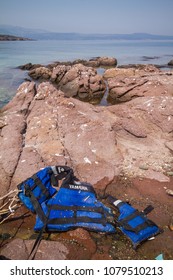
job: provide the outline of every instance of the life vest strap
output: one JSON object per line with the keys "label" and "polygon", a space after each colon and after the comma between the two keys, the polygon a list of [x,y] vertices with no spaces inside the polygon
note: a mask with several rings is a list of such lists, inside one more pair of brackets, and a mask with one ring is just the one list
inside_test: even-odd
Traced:
{"label": "life vest strap", "polygon": [[60,218],[53,218],[48,220],[48,225],[53,224],[62,224],[60,225],[65,224],[74,224],[74,228],[76,225],[76,224],[81,223],[90,223],[94,224],[92,223],[102,224],[103,226],[106,225],[107,221],[105,217],[102,216],[101,218],[92,218],[85,216],[80,217],[76,216],[72,217]]}
{"label": "life vest strap", "polygon": [[149,205],[141,212],[145,214],[143,215],[146,215],[150,213],[154,208],[152,205]]}
{"label": "life vest strap", "polygon": [[[61,205],[55,204],[53,205],[47,205],[49,212],[53,210],[62,211],[73,211],[73,217],[57,218],[55,218],[49,219],[48,224],[64,224],[75,223],[73,224],[80,223],[100,223],[104,225],[106,224],[108,219],[107,219],[109,215],[108,214],[106,211],[104,211],[102,207],[97,207],[79,206],[74,206],[76,205],[71,206]],[[81,216],[83,217],[78,216],[78,211],[98,213],[102,215],[101,216],[100,218],[91,218],[87,216]]]}
{"label": "life vest strap", "polygon": [[33,179],[34,183],[33,187],[29,188],[32,190],[36,187],[38,186],[41,190],[41,194],[40,197],[36,198],[39,199],[43,196],[46,196],[46,199],[50,197],[49,191],[48,190],[45,186],[40,179],[41,178],[38,178],[37,174],[34,174],[31,178]]}
{"label": "life vest strap", "polygon": [[[156,226],[156,224],[152,221],[146,218],[144,212],[140,212],[137,210],[135,210],[135,211],[126,217],[118,221],[118,224],[124,228],[126,230],[127,230],[137,233],[146,228],[149,226]],[[141,217],[143,221],[142,223],[134,227],[133,227],[128,223],[132,220],[138,217]],[[148,209],[149,211],[149,208]]]}
{"label": "life vest strap", "polygon": [[32,191],[28,185],[25,185],[25,188],[27,195],[30,199],[32,203],[36,213],[37,213],[41,220],[45,223],[47,220],[47,219],[44,213],[40,204],[37,199],[34,195]]}
{"label": "life vest strap", "polygon": [[104,214],[104,211],[102,207],[93,207],[83,206],[79,206],[71,205],[73,206],[61,205],[56,204],[48,205],[47,203],[47,207],[52,210],[65,210],[80,211],[95,212],[99,213]]}

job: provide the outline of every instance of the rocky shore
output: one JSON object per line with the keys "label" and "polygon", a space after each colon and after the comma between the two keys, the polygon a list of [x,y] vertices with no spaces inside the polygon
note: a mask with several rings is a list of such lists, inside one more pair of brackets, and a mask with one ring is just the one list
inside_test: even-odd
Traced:
{"label": "rocky shore", "polygon": [[10,35],[4,35],[0,34],[0,41],[28,41],[32,40],[32,39],[21,37]]}
{"label": "rocky shore", "polygon": [[[172,230],[173,218],[173,197],[166,192],[173,189],[173,71],[162,71],[152,65],[141,65],[124,69],[116,67],[117,61],[113,58],[95,58],[88,61],[78,61],[64,64],[56,63],[47,66],[27,64],[21,68],[29,71],[30,81],[24,82],[19,88],[14,98],[0,112],[1,141],[0,146],[0,164],[1,168],[0,179],[1,184],[0,197],[15,188],[17,184],[30,176],[41,168],[51,165],[67,165],[72,167],[77,177],[82,181],[88,181],[93,185],[98,195],[111,194],[122,200],[127,200],[135,207],[141,211],[150,203],[156,208],[149,216],[163,229],[163,233],[157,236],[154,240],[145,242],[137,251],[133,250],[129,241],[122,235],[105,235],[89,232],[83,229],[78,229],[64,233],[45,235],[35,259],[153,259],[162,252],[165,259],[173,259],[173,234]],[[22,206],[16,212],[13,219],[0,226],[1,247],[0,254],[13,259],[26,259],[36,236],[33,230],[35,217]],[[97,73],[97,67],[106,67],[103,76]],[[100,102],[106,97],[109,106],[100,106]]]}

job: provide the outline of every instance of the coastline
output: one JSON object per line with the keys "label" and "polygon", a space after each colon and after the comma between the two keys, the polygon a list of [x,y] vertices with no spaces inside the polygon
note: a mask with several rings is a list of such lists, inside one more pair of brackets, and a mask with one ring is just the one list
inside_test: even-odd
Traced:
{"label": "coastline", "polygon": [[59,61],[72,61],[76,59],[86,59],[88,60],[96,56],[105,56],[105,54],[112,57],[116,57],[118,61],[118,67],[134,64],[148,64],[152,63],[158,67],[163,67],[163,70],[169,70],[166,65],[172,58],[173,41],[140,41],[102,40],[62,40],[58,41],[0,41],[0,48],[1,55],[0,64],[0,82],[1,88],[0,92],[1,96],[1,107],[9,101],[14,96],[18,86],[26,77],[23,72],[17,69],[17,66],[31,62],[33,64],[42,64],[46,65],[58,60]]}
{"label": "coastline", "polygon": [[[27,66],[25,69],[25,65],[19,65],[15,67],[9,67],[5,68],[1,67],[0,76],[0,109],[4,106],[12,99],[15,94],[17,89],[21,83],[28,79],[29,79],[27,68]],[[144,65],[150,64],[161,70],[166,71],[170,71],[173,69],[173,65],[168,65],[169,61],[169,58],[167,64],[153,64],[151,63],[155,57],[147,57],[149,58],[145,58],[145,63],[143,64],[131,64],[133,63],[117,65],[118,69],[119,68],[125,69],[138,67],[141,65],[146,66]],[[106,68],[98,66],[99,67],[96,67],[98,74],[103,74]],[[37,65],[43,66],[46,64],[33,64],[29,62],[26,65],[33,67]],[[69,62],[59,61],[59,64],[73,64],[73,62],[67,61]],[[54,65],[58,62],[52,62],[47,65]],[[85,61],[85,59],[78,59],[75,61]],[[173,56],[167,56],[170,58]],[[142,62],[142,57],[141,60]]]}
{"label": "coastline", "polygon": [[0,41],[34,41],[32,39],[21,37],[10,35],[8,35],[0,34]]}
{"label": "coastline", "polygon": [[[36,259],[91,259],[114,260],[129,259],[144,260],[155,259],[161,252],[166,260],[173,259],[172,228],[173,197],[169,195],[173,190],[173,162],[172,157],[173,147],[172,134],[173,120],[172,116],[173,96],[173,71],[163,71],[150,64],[138,65],[127,67],[117,67],[117,59],[109,57],[97,57],[90,60],[79,60],[63,64],[59,62],[47,65],[29,64],[22,66],[23,72],[28,71],[29,79],[20,85],[13,99],[1,109],[0,129],[1,127],[0,163],[3,167],[0,175],[0,179],[3,183],[0,196],[4,195],[24,180],[39,170],[47,166],[64,165],[72,167],[78,178],[93,185],[99,198],[104,194],[110,194],[124,201],[128,202],[140,211],[150,204],[156,207],[150,217],[163,231],[151,241],[147,241],[135,251],[127,238],[121,234],[111,235],[89,232],[84,228],[78,228],[67,232],[44,234],[41,244],[41,250],[37,252]],[[0,253],[8,258],[15,259],[26,259],[35,239],[34,225],[35,215],[31,213],[25,216],[26,208],[22,205],[11,218],[0,226],[1,247]],[[108,98],[114,99],[110,106],[101,106],[90,104],[97,99],[100,103],[106,91]],[[94,65],[105,70],[99,75]],[[52,246],[57,249],[52,254]],[[63,248],[63,252],[58,248]]]}

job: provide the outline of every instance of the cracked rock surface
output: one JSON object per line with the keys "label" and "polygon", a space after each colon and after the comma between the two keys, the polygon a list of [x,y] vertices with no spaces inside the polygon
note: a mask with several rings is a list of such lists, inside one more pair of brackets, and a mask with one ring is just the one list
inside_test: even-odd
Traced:
{"label": "cracked rock surface", "polygon": [[104,74],[104,78],[106,79],[108,84],[109,90],[108,100],[113,104],[122,102],[126,102],[138,97],[153,96],[158,96],[162,95],[168,96],[172,96],[173,88],[172,79],[173,81],[172,72],[164,72],[158,69],[152,65],[143,66],[142,66],[137,68],[138,69],[132,68],[123,69],[119,68],[113,68],[106,70]]}
{"label": "cracked rock surface", "polygon": [[[165,189],[173,189],[172,173],[173,169],[173,96],[170,90],[167,95],[163,90],[145,95],[139,93],[139,97],[123,103],[106,107],[97,106],[77,100],[72,97],[67,98],[63,91],[59,90],[49,82],[43,82],[36,86],[34,82],[26,82],[21,85],[12,101],[1,110],[0,115],[0,165],[1,169],[0,176],[0,197],[16,188],[17,184],[30,176],[45,166],[54,165],[67,165],[73,168],[76,175],[81,181],[87,181],[92,184],[98,194],[110,193],[124,200],[128,199],[135,206],[140,210],[148,205],[148,202],[156,204],[156,210],[151,217],[166,231],[154,240],[145,244],[135,253],[131,247],[129,242],[122,237],[116,240],[111,236],[103,236],[98,233],[90,233],[82,229],[78,229],[65,233],[51,234],[49,241],[45,235],[35,259],[125,259],[129,258],[134,259],[153,258],[163,250],[167,259],[171,259],[173,250],[171,231],[167,228],[172,221],[173,205],[172,197],[167,195]],[[0,253],[11,259],[26,259],[33,243],[34,234],[33,229],[35,217],[22,206],[16,213],[17,217],[22,217],[21,219],[13,220],[0,225],[1,249]],[[172,76],[165,75],[165,91],[171,88]],[[141,86],[146,86],[154,77],[143,77],[148,81]],[[162,75],[158,73],[159,80]],[[52,248],[57,248],[55,253]],[[27,215],[23,216],[26,211]],[[131,75],[128,79],[132,79]]]}
{"label": "cracked rock surface", "polygon": [[47,81],[51,81],[56,87],[64,92],[66,96],[71,97],[75,97],[81,100],[86,101],[98,102],[102,98],[105,91],[106,87],[105,83],[101,75],[98,75],[96,70],[92,67],[85,66],[80,63],[79,64],[69,65],[57,65],[51,70],[47,67],[40,67],[33,69],[29,71],[29,75],[32,79],[37,80]]}

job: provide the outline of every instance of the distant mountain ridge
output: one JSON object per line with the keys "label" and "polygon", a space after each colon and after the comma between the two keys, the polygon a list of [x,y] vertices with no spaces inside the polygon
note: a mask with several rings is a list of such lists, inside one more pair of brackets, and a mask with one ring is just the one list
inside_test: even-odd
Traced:
{"label": "distant mountain ridge", "polygon": [[11,35],[21,37],[29,38],[35,40],[111,40],[115,39],[118,40],[173,40],[173,36],[163,35],[157,35],[145,33],[120,34],[94,34],[72,33],[50,32],[49,31],[37,29],[32,29],[26,28],[7,25],[0,25],[0,34],[5,35]]}
{"label": "distant mountain ridge", "polygon": [[0,24],[0,34],[4,34],[5,35],[7,34],[21,37],[25,37],[26,35],[30,35],[29,36],[34,34],[47,32],[46,30],[34,29],[21,27],[9,25],[4,25]]}

